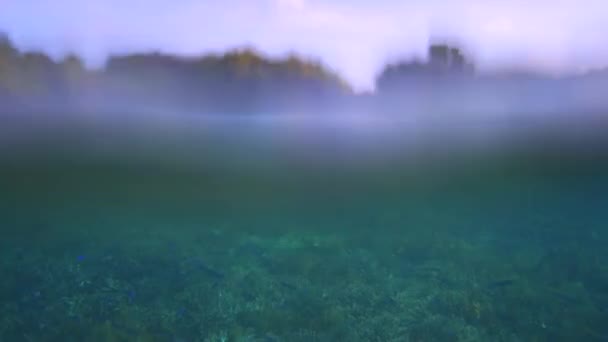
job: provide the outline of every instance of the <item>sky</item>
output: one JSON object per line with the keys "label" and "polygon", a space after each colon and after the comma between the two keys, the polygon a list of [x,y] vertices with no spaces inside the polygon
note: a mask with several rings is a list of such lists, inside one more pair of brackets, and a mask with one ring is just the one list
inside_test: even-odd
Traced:
{"label": "sky", "polygon": [[357,90],[372,90],[375,77],[385,63],[408,57],[424,58],[429,41],[446,40],[461,45],[472,57],[479,69],[488,71],[514,67],[532,68],[549,73],[579,72],[588,69],[608,66],[608,0],[311,0],[0,0],[0,31],[6,32],[21,49],[42,49],[57,58],[71,51],[80,54],[90,66],[101,66],[108,54],[155,50],[188,55],[222,51],[234,47],[252,46],[271,56],[294,52],[319,59],[350,82]]}

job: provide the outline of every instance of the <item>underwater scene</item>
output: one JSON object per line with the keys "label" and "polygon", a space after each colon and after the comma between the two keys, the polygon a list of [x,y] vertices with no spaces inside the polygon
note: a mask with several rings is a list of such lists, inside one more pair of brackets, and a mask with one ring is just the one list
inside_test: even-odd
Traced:
{"label": "underwater scene", "polygon": [[608,163],[601,149],[587,144],[555,143],[549,135],[533,134],[533,142],[521,135],[484,134],[488,129],[460,130],[425,127],[425,132],[393,123],[374,124],[318,122],[296,123],[262,118],[182,121],[178,124],[160,118],[132,128],[122,119],[120,129],[110,120],[93,124],[81,119],[71,125],[41,120],[3,126],[0,173],[0,341],[207,341],[273,342],[288,341],[608,341]]}

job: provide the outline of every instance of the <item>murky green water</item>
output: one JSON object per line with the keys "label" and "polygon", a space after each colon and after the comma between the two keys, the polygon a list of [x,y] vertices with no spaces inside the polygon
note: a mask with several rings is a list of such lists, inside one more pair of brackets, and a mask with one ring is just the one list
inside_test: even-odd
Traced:
{"label": "murky green water", "polygon": [[[410,150],[394,142],[397,134],[341,135],[333,127],[316,136],[309,130],[286,130],[284,126],[249,126],[227,131],[212,125],[177,135],[165,125],[153,126],[154,135],[110,135],[116,130],[69,130],[75,134],[49,135],[32,144],[5,145],[0,178],[0,272],[0,341],[541,341],[608,341],[608,195],[608,165],[601,156],[583,157],[576,153],[519,154],[478,153],[432,160],[414,157],[436,149]],[[280,139],[269,131],[285,133]]]}

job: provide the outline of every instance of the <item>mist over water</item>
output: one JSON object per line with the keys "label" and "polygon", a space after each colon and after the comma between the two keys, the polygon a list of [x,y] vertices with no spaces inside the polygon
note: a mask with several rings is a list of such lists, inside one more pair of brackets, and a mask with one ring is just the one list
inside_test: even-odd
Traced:
{"label": "mist over water", "polygon": [[97,153],[118,155],[131,153],[133,157],[142,156],[176,159],[183,158],[185,162],[202,163],[211,155],[226,155],[226,159],[286,159],[308,163],[357,163],[362,166],[384,161],[386,163],[429,158],[436,156],[451,157],[455,159],[481,155],[490,156],[517,150],[521,153],[564,153],[564,158],[574,153],[601,153],[605,146],[604,130],[607,123],[603,115],[585,113],[561,115],[557,113],[513,115],[502,118],[490,118],[468,117],[457,112],[447,114],[442,118],[430,115],[425,118],[409,114],[356,113],[340,112],[319,114],[261,114],[227,115],[186,114],[175,111],[160,114],[64,113],[22,113],[2,116],[2,154],[16,154],[41,150],[67,151],[93,155]]}

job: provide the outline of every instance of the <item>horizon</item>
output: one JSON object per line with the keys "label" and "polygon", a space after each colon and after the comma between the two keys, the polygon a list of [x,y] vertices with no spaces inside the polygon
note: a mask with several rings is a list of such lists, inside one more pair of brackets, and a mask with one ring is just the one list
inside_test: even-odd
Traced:
{"label": "horizon", "polygon": [[[108,56],[152,51],[181,56],[198,56],[251,46],[263,55],[274,58],[293,53],[308,59],[317,60],[342,77],[358,92],[373,91],[375,78],[385,65],[401,59],[426,58],[426,48],[436,40],[451,42],[462,47],[480,71],[520,68],[556,75],[581,72],[606,67],[608,62],[607,38],[600,33],[608,30],[608,6],[596,0],[585,1],[585,5],[569,0],[552,3],[543,0],[535,3],[497,1],[487,5],[476,0],[463,0],[445,5],[436,0],[425,4],[416,1],[404,4],[389,0],[373,5],[359,1],[354,2],[315,0],[261,0],[254,3],[240,0],[227,6],[215,1],[200,3],[189,0],[171,4],[158,1],[144,5],[141,1],[122,2],[120,7],[114,0],[99,0],[85,4],[71,0],[65,0],[48,4],[43,2],[7,0],[0,7],[0,31],[5,31],[20,50],[40,50],[55,58],[71,53],[81,56],[88,67],[101,67]],[[212,35],[203,34],[210,26]]]}

